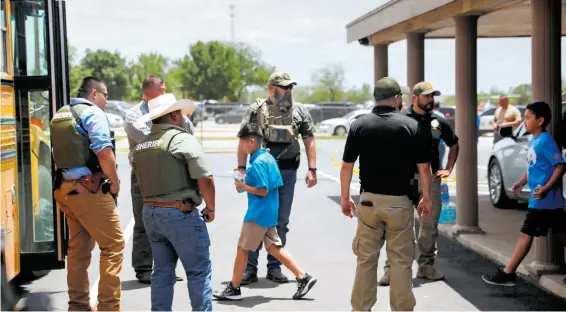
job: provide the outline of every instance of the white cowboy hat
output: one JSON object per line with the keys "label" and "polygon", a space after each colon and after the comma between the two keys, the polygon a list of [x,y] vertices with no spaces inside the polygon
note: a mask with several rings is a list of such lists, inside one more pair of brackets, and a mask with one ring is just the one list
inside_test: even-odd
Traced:
{"label": "white cowboy hat", "polygon": [[186,99],[182,99],[177,101],[173,93],[166,93],[148,102],[149,113],[144,115],[140,118],[140,122],[146,122],[157,118],[178,110],[180,110],[184,116],[193,113],[197,106],[191,101]]}

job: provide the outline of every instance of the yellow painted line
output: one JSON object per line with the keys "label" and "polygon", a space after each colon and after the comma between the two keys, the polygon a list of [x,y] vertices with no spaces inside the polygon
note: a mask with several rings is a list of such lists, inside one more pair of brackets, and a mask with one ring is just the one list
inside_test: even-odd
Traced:
{"label": "yellow painted line", "polygon": [[[338,154],[338,152],[335,152],[332,156],[330,160],[333,165],[338,168],[341,168],[341,163],[335,161],[335,158]],[[447,178],[443,178],[442,181],[443,182],[456,182],[456,177],[451,177]],[[359,175],[359,170],[354,168],[353,170],[354,174]]]}
{"label": "yellow painted line", "polygon": [[[334,160],[335,158],[338,154],[338,152],[335,152],[332,156],[330,160],[332,164],[338,168],[341,168],[341,163],[338,162]],[[354,168],[353,171],[354,174],[359,175],[359,170]]]}

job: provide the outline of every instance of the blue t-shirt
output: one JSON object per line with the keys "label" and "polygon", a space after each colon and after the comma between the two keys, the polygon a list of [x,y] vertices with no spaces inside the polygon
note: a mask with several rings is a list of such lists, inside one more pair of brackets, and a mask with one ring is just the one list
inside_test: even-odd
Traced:
{"label": "blue t-shirt", "polygon": [[263,197],[248,193],[248,209],[243,222],[248,222],[252,221],[263,227],[268,228],[275,226],[278,222],[279,197],[278,188],[283,185],[282,177],[275,159],[264,147],[250,156],[250,165],[246,171],[246,184],[258,188],[267,188],[268,191],[267,196]]}
{"label": "blue t-shirt", "polygon": [[539,136],[533,137],[529,144],[527,155],[528,165],[527,175],[529,188],[530,186],[531,194],[529,201],[529,208],[534,209],[563,209],[565,204],[563,194],[562,183],[556,183],[543,199],[539,200],[533,198],[532,194],[538,185],[543,186],[547,184],[553,174],[556,164],[565,163],[564,157],[550,134],[546,132],[542,132]]}
{"label": "blue t-shirt", "polygon": [[[77,131],[83,135],[88,137],[90,142],[90,148],[96,155],[102,151],[105,147],[112,147],[112,143],[110,133],[110,124],[107,116],[104,111],[94,104],[83,98],[72,98],[70,106],[74,106],[78,104],[88,103],[92,104],[92,106],[85,108],[79,117],[82,121],[84,128],[79,124],[76,125]],[[84,176],[92,175],[92,172],[86,167],[77,167],[63,170],[63,178],[71,180],[78,179]]]}

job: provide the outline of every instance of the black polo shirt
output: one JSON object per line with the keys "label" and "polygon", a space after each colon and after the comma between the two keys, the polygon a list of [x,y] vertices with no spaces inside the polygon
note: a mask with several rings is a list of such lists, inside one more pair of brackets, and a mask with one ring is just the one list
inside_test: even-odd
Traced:
{"label": "black polo shirt", "polygon": [[428,151],[430,145],[427,141],[427,136],[421,132],[416,121],[402,114],[395,107],[381,107],[375,106],[371,113],[361,117],[354,122],[349,130],[342,161],[353,164],[359,156],[359,164],[361,187],[363,191],[379,194],[400,196],[409,194],[410,188],[410,180],[414,174],[414,166],[418,163],[425,163],[429,161],[430,155]]}
{"label": "black polo shirt", "polygon": [[450,147],[458,143],[458,137],[456,136],[454,131],[445,119],[431,112],[421,115],[413,111],[413,106],[410,106],[404,113],[418,122],[420,127],[425,134],[429,134],[429,140],[431,144],[429,148],[431,154],[430,158],[432,172],[435,173],[440,170],[439,149],[440,140],[442,139],[448,147]]}

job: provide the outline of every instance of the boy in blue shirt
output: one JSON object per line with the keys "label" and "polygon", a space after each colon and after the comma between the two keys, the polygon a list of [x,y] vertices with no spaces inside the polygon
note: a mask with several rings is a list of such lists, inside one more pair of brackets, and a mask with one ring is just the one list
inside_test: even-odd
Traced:
{"label": "boy in blue shirt", "polygon": [[559,148],[550,134],[545,131],[551,119],[551,110],[546,102],[535,102],[527,106],[524,115],[524,122],[527,132],[532,135],[527,154],[528,165],[527,172],[512,187],[513,194],[519,194],[524,184],[528,182],[531,193],[528,205],[528,210],[523,224],[518,242],[511,260],[503,270],[499,269],[494,275],[483,275],[482,279],[488,284],[504,286],[516,286],[516,269],[529,251],[534,237],[546,235],[550,228],[565,246],[566,244],[566,214],[564,210],[565,204],[563,194],[562,178],[564,172],[565,160]]}
{"label": "boy in blue shirt", "polygon": [[292,299],[299,299],[305,296],[318,280],[306,273],[300,268],[290,253],[282,248],[282,244],[277,232],[279,196],[278,188],[284,184],[275,158],[262,146],[263,138],[262,132],[257,124],[246,124],[239,132],[240,143],[245,152],[250,155],[250,166],[246,169],[245,183],[241,181],[236,181],[236,190],[248,192],[248,206],[238,244],[237,253],[234,265],[232,281],[221,293],[215,293],[214,297],[221,300],[242,300],[240,285],[248,260],[248,251],[256,251],[262,240],[268,253],[276,258],[296,276],[298,288]]}

